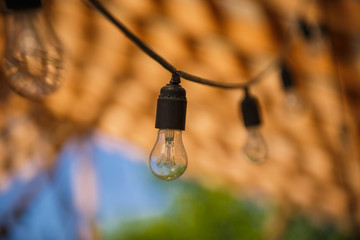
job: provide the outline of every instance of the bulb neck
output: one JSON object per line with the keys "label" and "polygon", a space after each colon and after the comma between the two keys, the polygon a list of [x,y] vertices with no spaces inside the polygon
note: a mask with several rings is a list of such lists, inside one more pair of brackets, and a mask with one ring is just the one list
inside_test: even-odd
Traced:
{"label": "bulb neck", "polygon": [[5,7],[6,11],[12,11],[16,12],[19,11],[23,11],[37,9],[42,7],[42,1],[40,0],[5,0]]}
{"label": "bulb neck", "polygon": [[245,98],[242,100],[241,105],[241,112],[245,127],[248,128],[257,126],[261,125],[261,118],[260,116],[258,104],[256,99],[250,95],[247,89],[245,89]]}
{"label": "bulb neck", "polygon": [[157,101],[157,105],[156,120],[155,127],[159,129],[168,129],[185,130],[186,115],[187,103],[186,97],[186,93],[185,89],[181,87],[178,83],[171,83],[161,88],[160,94]]}

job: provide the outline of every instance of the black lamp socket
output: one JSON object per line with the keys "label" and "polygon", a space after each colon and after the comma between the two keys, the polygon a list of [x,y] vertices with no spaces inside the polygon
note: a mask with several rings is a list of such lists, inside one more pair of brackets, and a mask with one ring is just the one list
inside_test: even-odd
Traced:
{"label": "black lamp socket", "polygon": [[280,69],[281,67],[281,79],[282,85],[285,91],[286,90],[293,88],[295,85],[295,83],[293,79],[293,75],[290,69],[283,63],[282,62]]}
{"label": "black lamp socket", "polygon": [[245,98],[242,100],[241,105],[241,110],[244,123],[245,127],[249,127],[258,126],[261,124],[261,119],[257,100],[253,97],[249,95],[248,91],[246,89],[245,94]]}
{"label": "black lamp socket", "polygon": [[170,129],[185,130],[186,115],[187,103],[186,96],[186,92],[184,88],[177,84],[170,83],[165,86],[161,88],[160,94],[157,101],[157,105],[156,120],[155,127],[158,129]]}

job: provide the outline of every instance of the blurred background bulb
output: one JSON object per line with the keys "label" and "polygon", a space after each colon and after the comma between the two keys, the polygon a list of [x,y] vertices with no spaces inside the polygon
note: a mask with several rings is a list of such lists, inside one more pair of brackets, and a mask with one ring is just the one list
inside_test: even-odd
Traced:
{"label": "blurred background bulb", "polygon": [[62,52],[61,45],[49,21],[41,8],[10,12],[5,14],[5,46],[4,59],[2,65],[3,70],[6,75],[8,83],[14,91],[25,97],[34,98],[41,98],[57,90],[61,84],[62,56]]}
{"label": "blurred background bulb", "polygon": [[179,177],[183,174],[187,167],[187,163],[188,161],[187,156],[182,140],[182,130],[164,129],[160,129],[158,133],[158,137],[156,142],[150,154],[149,162],[150,168],[154,175],[161,179],[169,181],[175,179]]}
{"label": "blurred background bulb", "polygon": [[288,65],[284,62],[282,62],[280,66],[280,78],[285,95],[284,98],[284,109],[286,113],[295,114],[301,113],[305,110],[305,106],[304,102],[297,89],[297,85],[293,75],[292,71]]}
{"label": "blurred background bulb", "polygon": [[302,98],[298,92],[295,88],[290,88],[285,91],[285,97],[284,106],[285,110],[287,113],[298,114],[304,111],[305,110],[305,106]]}
{"label": "blurred background bulb", "polygon": [[267,157],[267,146],[265,141],[261,134],[260,130],[258,126],[253,126],[255,127],[249,127],[247,128],[248,132],[248,136],[247,140],[243,149],[243,151],[246,157],[251,161],[256,163],[260,163],[265,161]]}

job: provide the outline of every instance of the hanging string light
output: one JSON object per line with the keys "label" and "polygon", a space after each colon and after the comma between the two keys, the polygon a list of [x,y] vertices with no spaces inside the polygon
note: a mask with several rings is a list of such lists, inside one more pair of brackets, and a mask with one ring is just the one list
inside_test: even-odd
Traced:
{"label": "hanging string light", "polygon": [[305,21],[305,19],[301,18],[300,17],[297,21],[299,31],[302,37],[308,42],[312,42],[315,38],[315,36],[313,26],[312,26]]}
{"label": "hanging string light", "polygon": [[185,130],[186,114],[187,102],[185,89],[180,86],[180,74],[173,74],[170,84],[168,84],[161,89],[157,104],[156,122],[155,127],[159,130],[157,140],[150,154],[149,163],[151,171],[159,178],[165,180],[173,180],[181,176],[185,171],[187,167],[188,159],[182,140],[182,131]]}
{"label": "hanging string light", "polygon": [[155,127],[159,129],[157,140],[150,154],[149,163],[151,171],[159,178],[165,180],[173,180],[179,177],[183,174],[187,167],[188,158],[182,140],[182,132],[185,128],[186,106],[186,92],[179,84],[181,78],[197,83],[213,87],[225,89],[245,89],[245,97],[240,105],[245,126],[248,131],[248,139],[243,150],[246,156],[252,161],[258,163],[263,162],[267,156],[267,146],[259,130],[261,123],[258,104],[255,98],[249,94],[248,88],[262,79],[268,71],[273,69],[279,65],[278,60],[274,61],[270,64],[262,71],[246,83],[226,83],[214,81],[196,76],[186,72],[179,70],[153,50],[128,29],[107,10],[101,3],[96,0],[89,0],[93,7],[112,23],[128,38],[146,54],[161,65],[161,66],[172,74],[172,78],[169,85],[168,84],[161,89],[157,105],[156,122]]}
{"label": "hanging string light", "polygon": [[49,21],[44,14],[41,0],[5,0],[5,9],[4,13],[5,17],[5,46],[4,59],[2,63],[3,70],[6,75],[6,79],[11,88],[22,96],[38,99],[43,97],[57,90],[61,84],[61,72],[63,63],[63,56],[60,42],[57,37]]}
{"label": "hanging string light", "polygon": [[264,139],[260,133],[261,119],[257,100],[249,94],[248,88],[245,88],[245,96],[241,103],[241,111],[244,124],[248,132],[248,136],[243,151],[246,157],[251,161],[256,163],[260,163],[265,161],[267,157],[267,146]]}
{"label": "hanging string light", "polygon": [[288,113],[292,113],[297,114],[302,112],[305,108],[304,103],[296,88],[295,81],[294,81],[292,72],[291,72],[289,67],[283,62],[282,63],[280,67],[281,73],[280,72],[282,86],[285,92],[285,96],[284,107],[286,112]]}
{"label": "hanging string light", "polygon": [[317,25],[311,24],[304,19],[303,18],[299,18],[297,22],[298,27],[298,31],[300,35],[305,41],[307,45],[308,49],[310,55],[316,55],[320,53],[324,48],[327,45],[324,41],[324,37],[326,33],[327,29],[326,29],[325,25]]}

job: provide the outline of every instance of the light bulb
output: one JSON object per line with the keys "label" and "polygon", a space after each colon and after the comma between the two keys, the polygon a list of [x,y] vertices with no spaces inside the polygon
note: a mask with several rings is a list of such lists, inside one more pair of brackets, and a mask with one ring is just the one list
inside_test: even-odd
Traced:
{"label": "light bulb", "polygon": [[285,94],[284,105],[284,110],[288,113],[293,114],[297,114],[303,112],[305,109],[305,105],[303,100],[299,94],[296,88],[296,83],[294,80],[293,74],[291,70],[284,61],[283,63],[282,61],[280,68],[281,72],[280,77]]}
{"label": "light bulb", "polygon": [[243,151],[246,157],[251,161],[256,163],[260,163],[265,161],[267,157],[267,146],[265,141],[260,132],[259,127],[255,126],[247,128],[248,132],[248,137],[245,145],[243,149]]}
{"label": "light bulb", "polygon": [[2,65],[4,71],[7,78],[7,81],[11,88],[22,96],[36,99],[41,98],[57,90],[61,84],[62,56],[62,52],[61,45],[49,21],[42,10],[41,5],[36,8],[24,9],[16,9],[10,12],[6,12],[5,17],[5,46],[4,59]]}
{"label": "light bulb", "polygon": [[241,109],[242,115],[244,122],[244,124],[248,132],[248,137],[244,147],[243,152],[247,158],[251,161],[256,163],[260,163],[266,160],[267,156],[267,147],[265,141],[262,136],[259,129],[261,125],[261,120],[259,108],[256,98],[252,96],[249,92],[247,88],[245,88],[245,96],[241,103]]}
{"label": "light bulb", "polygon": [[182,130],[164,129],[160,129],[158,132],[158,137],[156,142],[150,154],[149,162],[150,168],[154,175],[161,179],[169,181],[177,178],[181,176],[185,171],[187,167],[188,158],[182,141]]}
{"label": "light bulb", "polygon": [[290,88],[285,91],[285,98],[284,107],[286,112],[288,113],[297,114],[301,113],[305,110],[305,106],[303,100],[296,89],[292,88]]}
{"label": "light bulb", "polygon": [[186,114],[187,102],[185,89],[180,86],[180,76],[178,73],[174,73],[169,84],[161,88],[157,102],[157,106],[155,128],[159,129],[157,140],[150,154],[149,161],[150,168],[154,175],[163,180],[169,181],[180,177],[184,172],[186,170],[188,161],[186,152],[182,140],[182,131],[185,130]]}

